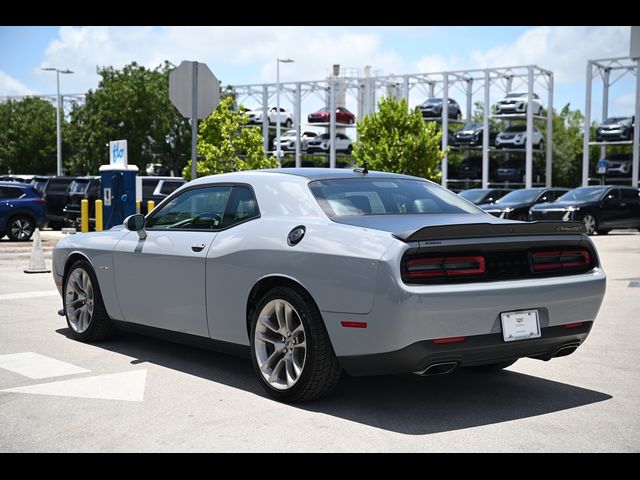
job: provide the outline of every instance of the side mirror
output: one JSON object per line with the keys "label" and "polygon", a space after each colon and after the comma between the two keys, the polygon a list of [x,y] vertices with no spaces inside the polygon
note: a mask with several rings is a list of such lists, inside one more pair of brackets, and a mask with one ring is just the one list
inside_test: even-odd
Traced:
{"label": "side mirror", "polygon": [[126,229],[130,231],[136,231],[138,234],[141,240],[146,239],[147,235],[144,229],[145,223],[145,219],[144,215],[140,214],[129,215],[124,221],[123,224]]}

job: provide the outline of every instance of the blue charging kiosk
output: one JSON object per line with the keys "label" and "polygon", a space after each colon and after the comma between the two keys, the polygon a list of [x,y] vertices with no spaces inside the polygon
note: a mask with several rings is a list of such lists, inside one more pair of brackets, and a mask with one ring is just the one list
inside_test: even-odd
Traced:
{"label": "blue charging kiosk", "polygon": [[134,165],[128,165],[127,158],[127,145],[126,140],[111,141],[109,146],[110,158],[110,165],[101,165],[100,170],[103,207],[103,222],[105,231],[116,225],[121,225],[126,217],[136,213],[136,200],[142,196],[137,179],[139,168]]}

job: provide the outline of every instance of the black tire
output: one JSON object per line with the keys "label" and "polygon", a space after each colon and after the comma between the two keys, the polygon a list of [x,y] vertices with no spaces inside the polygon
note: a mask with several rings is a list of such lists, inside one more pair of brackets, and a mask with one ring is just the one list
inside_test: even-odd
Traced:
{"label": "black tire", "polygon": [[7,221],[7,235],[11,241],[28,241],[32,236],[36,227],[34,220],[32,218],[25,215],[16,215]]}
{"label": "black tire", "polygon": [[348,125],[353,125],[355,122],[355,118],[350,118],[348,123],[350,124]]}
{"label": "black tire", "polygon": [[518,359],[511,360],[484,365],[482,365],[467,367],[469,370],[484,373],[493,373],[498,372],[514,364]]}
{"label": "black tire", "polygon": [[292,125],[292,121],[291,119],[287,119],[285,122],[285,126],[286,128],[290,128]]}
{"label": "black tire", "polygon": [[[71,337],[76,340],[87,343],[111,339],[117,335],[118,331],[108,315],[104,305],[96,276],[91,265],[85,260],[78,260],[66,271],[63,281],[63,305],[68,326]],[[69,287],[68,283],[72,273],[77,269],[81,269],[88,274],[92,284],[93,290],[93,313],[89,322],[88,328],[82,332],[77,332],[73,327],[69,320],[69,316],[67,312],[66,294]]]}
{"label": "black tire", "polygon": [[544,140],[541,140],[538,145],[538,147],[537,147],[539,151],[544,151],[544,149],[545,145]]}
{"label": "black tire", "polygon": [[352,152],[352,145],[349,145],[346,150],[347,155],[348,154],[351,154]]}
{"label": "black tire", "polygon": [[5,235],[6,234],[5,231],[0,230],[0,239],[2,239]]}
{"label": "black tire", "polygon": [[[259,382],[269,395],[279,401],[292,402],[304,402],[318,399],[327,395],[338,384],[342,369],[334,352],[320,312],[312,298],[303,291],[286,287],[277,287],[270,290],[259,302],[251,320],[250,336],[251,354],[254,369]],[[264,307],[273,300],[283,300],[291,305],[297,312],[305,331],[306,353],[304,366],[299,378],[290,388],[284,390],[273,387],[264,377],[260,369],[256,353],[255,334],[259,316]]]}
{"label": "black tire", "polygon": [[460,121],[462,117],[461,113],[462,112],[458,111],[455,117],[455,120]]}
{"label": "black tire", "polygon": [[606,235],[612,230],[610,229],[597,229],[596,232],[600,235]]}

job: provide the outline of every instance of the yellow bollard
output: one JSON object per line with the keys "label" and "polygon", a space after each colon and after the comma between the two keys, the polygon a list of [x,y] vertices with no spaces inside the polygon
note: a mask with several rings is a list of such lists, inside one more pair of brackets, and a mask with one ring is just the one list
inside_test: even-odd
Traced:
{"label": "yellow bollard", "polygon": [[140,200],[136,200],[136,214],[140,214],[140,208],[141,202]]}
{"label": "yellow bollard", "polygon": [[81,199],[81,232],[85,233],[89,231],[89,201],[86,199]]}
{"label": "yellow bollard", "polygon": [[147,213],[149,213],[153,210],[155,206],[155,202],[153,200],[149,200],[148,202],[147,200]]}
{"label": "yellow bollard", "polygon": [[99,232],[103,231],[103,204],[102,200],[96,198],[95,203],[95,231]]}

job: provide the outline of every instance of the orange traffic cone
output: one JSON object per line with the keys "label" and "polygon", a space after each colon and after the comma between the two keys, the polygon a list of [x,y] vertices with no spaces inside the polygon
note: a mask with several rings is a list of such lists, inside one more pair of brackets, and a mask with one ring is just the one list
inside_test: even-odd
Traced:
{"label": "orange traffic cone", "polygon": [[47,268],[45,261],[44,254],[42,247],[41,241],[40,232],[38,228],[36,228],[33,237],[32,251],[28,268],[23,271],[26,273],[49,273],[52,271]]}

